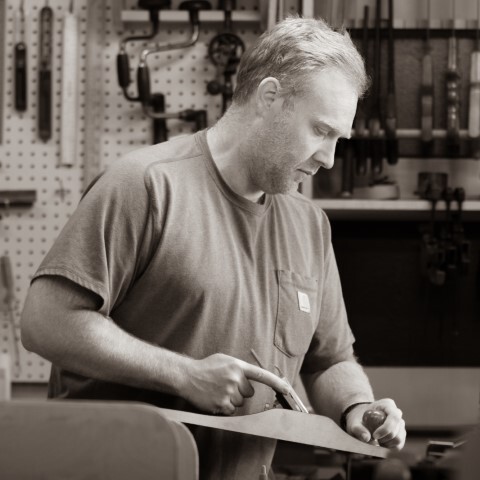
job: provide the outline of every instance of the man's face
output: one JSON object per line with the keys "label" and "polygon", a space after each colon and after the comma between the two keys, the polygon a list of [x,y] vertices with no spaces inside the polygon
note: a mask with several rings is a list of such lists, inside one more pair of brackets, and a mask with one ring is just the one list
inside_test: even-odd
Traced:
{"label": "man's face", "polygon": [[320,167],[329,168],[333,167],[335,147],[339,138],[345,137],[349,138],[356,109],[358,97],[353,86],[340,71],[333,69],[313,74],[304,95],[293,98],[293,107],[281,108],[285,100],[277,96],[268,111],[260,121],[259,128],[255,130],[254,149],[251,153],[249,170],[250,180],[260,191],[272,194],[289,192],[297,189],[299,184],[309,176],[314,174]]}

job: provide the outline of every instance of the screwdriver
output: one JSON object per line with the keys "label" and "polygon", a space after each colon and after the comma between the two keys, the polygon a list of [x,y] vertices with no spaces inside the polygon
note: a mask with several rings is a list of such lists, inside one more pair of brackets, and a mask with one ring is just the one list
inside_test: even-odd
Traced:
{"label": "screwdriver", "polygon": [[14,47],[14,51],[15,101],[15,109],[18,111],[25,111],[27,108],[27,48],[25,40],[25,19],[24,0],[21,0],[20,6],[15,17],[15,33],[16,39]]}
{"label": "screwdriver", "polygon": [[460,76],[458,70],[458,61],[457,42],[455,34],[455,0],[452,0],[452,31],[448,41],[448,65],[446,77],[447,83],[447,152],[448,156],[456,156],[459,154],[460,144],[459,106],[459,88]]}
{"label": "screwdriver", "polygon": [[477,18],[476,41],[476,50],[472,52],[471,57],[470,83],[469,102],[468,133],[471,139],[472,155],[475,158],[480,158],[480,0],[477,0]]}
{"label": "screwdriver", "polygon": [[431,16],[430,0],[428,0],[427,8],[428,8],[427,22],[424,54],[422,60],[422,82],[420,91],[421,95],[421,132],[422,152],[425,157],[431,154],[433,147],[433,70],[432,49],[430,41],[430,14]]}

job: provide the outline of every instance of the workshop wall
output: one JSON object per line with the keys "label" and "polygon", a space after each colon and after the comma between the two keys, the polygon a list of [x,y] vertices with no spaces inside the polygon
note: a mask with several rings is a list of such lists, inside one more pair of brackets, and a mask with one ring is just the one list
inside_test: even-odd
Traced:
{"label": "workshop wall", "polygon": [[[20,2],[16,0],[0,0],[5,12],[4,51],[5,67],[3,72],[4,106],[2,113],[4,121],[3,138],[0,147],[0,191],[36,191],[36,201],[31,207],[6,206],[4,197],[0,197],[0,255],[8,258],[13,274],[14,301],[7,305],[3,301],[0,313],[0,353],[9,354],[14,364],[11,377],[14,382],[45,382],[48,378],[50,364],[38,356],[24,350],[20,344],[19,320],[30,279],[76,206],[84,189],[95,175],[129,151],[152,143],[152,121],[145,116],[138,104],[125,99],[117,82],[116,59],[121,39],[136,34],[144,35],[149,32],[148,15],[139,21],[132,11],[138,10],[136,0],[73,0],[74,11],[79,23],[79,101],[76,115],[79,119],[76,159],[61,159],[60,133],[63,123],[71,120],[60,118],[62,58],[62,19],[70,3],[62,0],[51,0],[47,3],[53,11],[52,83],[53,87],[52,136],[46,143],[39,138],[37,126],[39,49],[39,15],[46,2],[42,0],[25,0],[25,39],[28,55],[28,106],[25,112],[16,112],[14,102],[13,48],[18,38],[19,12]],[[213,96],[206,93],[206,83],[216,78],[216,68],[208,58],[208,44],[211,38],[222,31],[222,20],[201,24],[199,41],[194,47],[155,54],[149,57],[153,91],[165,94],[165,112],[177,112],[188,108],[207,110],[208,125],[221,116],[222,102],[221,95]],[[253,13],[251,21],[233,22],[234,30],[247,45],[262,32],[258,0],[238,0],[237,10]],[[160,27],[159,43],[173,43],[187,39],[190,34],[188,22],[170,22]],[[132,83],[131,93],[136,96],[135,73],[139,55],[146,42],[133,42],[128,44]],[[191,123],[173,119],[167,121],[168,138],[194,130]],[[296,1],[285,2],[285,12],[296,12]],[[0,296],[2,300],[7,294],[5,286],[0,281]],[[176,10],[179,2],[172,1],[171,9]],[[72,166],[63,166],[67,160]],[[18,347],[20,358],[15,354]]]}

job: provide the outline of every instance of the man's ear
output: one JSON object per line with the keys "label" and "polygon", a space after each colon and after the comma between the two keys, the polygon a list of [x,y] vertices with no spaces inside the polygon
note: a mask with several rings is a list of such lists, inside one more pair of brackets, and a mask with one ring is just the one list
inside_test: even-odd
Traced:
{"label": "man's ear", "polygon": [[280,92],[281,88],[280,83],[275,77],[267,77],[261,81],[257,89],[256,98],[256,102],[257,112],[261,114],[270,110],[275,101],[281,100],[280,96]]}

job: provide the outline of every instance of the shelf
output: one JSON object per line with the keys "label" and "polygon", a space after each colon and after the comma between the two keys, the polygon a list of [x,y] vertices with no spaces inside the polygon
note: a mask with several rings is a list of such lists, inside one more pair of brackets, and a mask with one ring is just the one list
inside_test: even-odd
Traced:
{"label": "shelf", "polygon": [[[159,19],[161,23],[189,23],[189,12],[180,10],[161,10],[159,13]],[[121,12],[121,21],[125,23],[149,23],[149,12],[146,10],[125,10]],[[248,10],[232,11],[232,22],[247,23],[261,23],[261,16],[258,11]],[[201,10],[199,14],[200,23],[223,23],[225,18],[224,10]]]}
{"label": "shelf", "polygon": [[[357,199],[353,198],[347,199],[336,199],[327,198],[323,199],[315,199],[314,203],[320,206],[328,215],[331,219],[364,219],[415,220],[430,219],[431,203],[427,200],[415,199],[381,200]],[[480,219],[480,200],[466,200],[463,204],[462,209],[463,213],[462,218],[467,221]],[[446,209],[444,201],[438,201],[436,208],[439,222],[444,218],[444,213]],[[452,213],[457,212],[457,202],[452,202],[451,209]]]}

